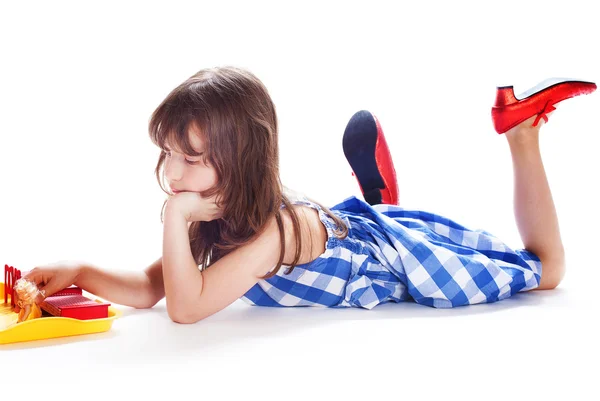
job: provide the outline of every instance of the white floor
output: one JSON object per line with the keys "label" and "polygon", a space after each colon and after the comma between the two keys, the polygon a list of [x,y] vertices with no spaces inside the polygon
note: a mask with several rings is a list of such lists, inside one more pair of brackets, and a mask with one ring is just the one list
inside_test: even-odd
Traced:
{"label": "white floor", "polygon": [[[600,354],[596,287],[598,272],[581,281],[568,280],[557,290],[522,293],[501,302],[446,310],[438,310],[410,303],[381,305],[372,310],[304,308],[275,309],[252,307],[238,301],[223,311],[197,324],[181,325],[169,321],[163,301],[150,311],[120,307],[124,314],[108,333],[2,346],[0,356],[4,366],[19,366],[19,371],[35,373],[15,379],[16,383],[28,383],[33,377],[39,385],[56,383],[59,377],[71,383],[69,388],[94,399],[114,396],[116,387],[133,396],[191,396],[191,391],[220,398],[241,397],[249,399],[362,398],[394,396],[421,396],[426,399],[479,399],[484,393],[486,399],[565,397],[576,399],[594,399]],[[589,262],[582,260],[569,266],[574,271],[594,268]],[[19,388],[11,386],[9,394]],[[585,277],[573,272],[572,277]],[[106,384],[98,387],[98,379]]]}
{"label": "white floor", "polygon": [[[495,86],[514,84],[516,94],[551,76],[565,76],[600,82],[600,62],[597,57],[598,17],[588,3],[573,1],[555,8],[549,1],[499,2],[488,8],[463,1],[395,7],[358,2],[306,3],[296,9],[254,2],[225,7],[214,4],[125,5],[39,4],[0,6],[0,37],[9,38],[0,57],[0,261],[24,269],[62,259],[82,259],[110,269],[139,270],[154,261],[161,253],[160,208],[164,199],[152,174],[158,153],[146,136],[148,116],[172,88],[201,68],[231,63],[251,68],[266,84],[276,102],[280,125],[281,176],[285,184],[329,205],[359,192],[341,151],[341,136],[352,113],[365,108],[377,113],[386,134],[398,173],[402,205],[438,212],[470,227],[486,229],[517,248],[521,244],[512,216],[512,172],[506,140],[493,131],[489,114]],[[542,152],[558,212],[568,260],[568,274],[557,290],[522,293],[498,303],[442,311],[410,303],[381,305],[373,310],[300,308],[278,309],[251,307],[240,301],[196,325],[180,325],[169,321],[164,302],[147,311],[119,306],[124,315],[104,334],[0,346],[0,401],[17,399],[17,394],[54,399],[49,390],[78,399],[107,399],[123,394],[137,398],[220,399],[434,399],[467,400],[598,399],[600,347],[598,300],[600,273],[598,258],[598,183],[600,138],[599,93],[562,102],[543,131]]]}

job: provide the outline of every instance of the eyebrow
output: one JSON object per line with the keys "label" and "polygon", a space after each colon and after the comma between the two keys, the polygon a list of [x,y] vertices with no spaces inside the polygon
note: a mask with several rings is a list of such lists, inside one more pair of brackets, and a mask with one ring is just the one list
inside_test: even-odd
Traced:
{"label": "eyebrow", "polygon": [[[198,155],[192,155],[185,153],[183,153],[185,156],[194,158],[195,157],[202,157],[205,152],[205,150],[199,151],[198,152],[195,148],[194,150],[200,154]],[[164,147],[166,151],[167,150],[173,150],[165,143]]]}

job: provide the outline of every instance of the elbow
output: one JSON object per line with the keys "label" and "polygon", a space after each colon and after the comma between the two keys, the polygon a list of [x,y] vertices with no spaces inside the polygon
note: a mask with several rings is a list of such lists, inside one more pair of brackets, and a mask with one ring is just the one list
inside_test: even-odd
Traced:
{"label": "elbow", "polygon": [[203,319],[203,317],[197,314],[191,313],[184,311],[179,310],[179,311],[173,310],[176,308],[167,308],[169,317],[173,322],[181,324],[193,324]]}
{"label": "elbow", "polygon": [[198,322],[199,320],[190,319],[185,317],[175,317],[171,316],[171,320],[175,323],[182,324],[193,324]]}

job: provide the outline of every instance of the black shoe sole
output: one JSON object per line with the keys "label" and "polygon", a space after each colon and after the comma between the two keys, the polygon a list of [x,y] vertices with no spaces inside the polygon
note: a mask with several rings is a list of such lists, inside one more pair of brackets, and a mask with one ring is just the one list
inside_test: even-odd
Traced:
{"label": "black shoe sole", "polygon": [[362,189],[364,198],[367,203],[373,205],[382,203],[381,189],[385,189],[385,185],[376,163],[375,154],[378,134],[376,121],[371,113],[366,110],[361,110],[353,115],[348,123],[343,135],[343,151]]}

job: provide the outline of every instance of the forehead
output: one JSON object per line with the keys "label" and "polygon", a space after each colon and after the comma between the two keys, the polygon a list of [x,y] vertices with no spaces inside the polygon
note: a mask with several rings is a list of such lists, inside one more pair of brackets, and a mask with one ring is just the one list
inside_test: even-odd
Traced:
{"label": "forehead", "polygon": [[200,151],[203,149],[204,145],[204,140],[203,142],[201,131],[197,128],[195,124],[190,124],[187,135],[190,142],[190,143],[195,150],[199,150]]}
{"label": "forehead", "polygon": [[[205,145],[204,141],[202,138],[201,131],[197,128],[195,124],[190,124],[187,134],[187,140],[194,150],[198,152],[203,152]],[[172,149],[177,149],[181,147],[176,143],[172,143],[172,140],[176,140],[173,136],[166,138],[165,143],[166,146]]]}

